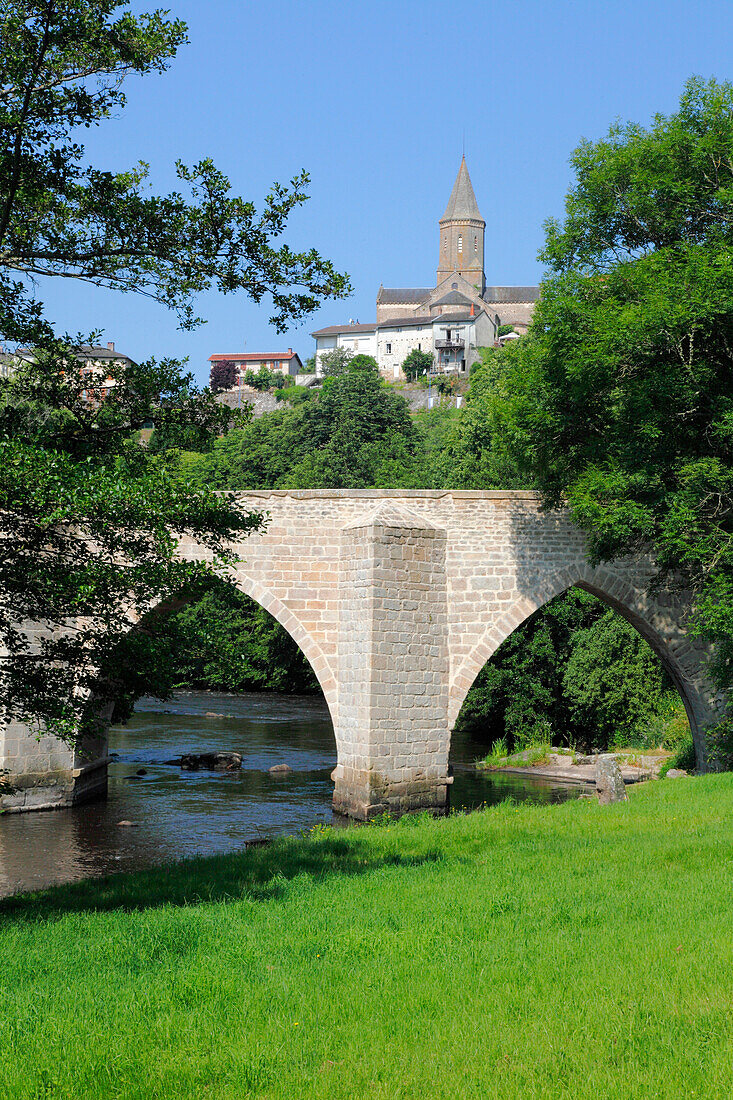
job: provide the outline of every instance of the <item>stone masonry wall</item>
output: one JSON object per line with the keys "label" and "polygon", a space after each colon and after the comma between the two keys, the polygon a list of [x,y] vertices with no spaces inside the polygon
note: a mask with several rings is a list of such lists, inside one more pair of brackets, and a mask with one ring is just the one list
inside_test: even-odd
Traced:
{"label": "stone masonry wall", "polygon": [[422,806],[445,806],[448,762],[448,661],[445,556],[446,533],[417,515],[387,502],[374,513],[347,526],[342,535],[340,630],[338,661],[340,698],[336,733],[340,759],[335,772],[334,808],[350,816],[366,818],[387,810],[400,812]]}
{"label": "stone masonry wall", "polygon": [[[704,675],[706,650],[684,634],[688,609],[679,595],[647,596],[648,565],[637,561],[622,561],[592,569],[585,560],[583,537],[564,514],[542,514],[535,494],[517,491],[285,490],[238,493],[244,507],[269,514],[267,529],[241,543],[235,575],[240,588],[269,611],[290,633],[314,668],[332,715],[337,742],[336,803],[365,815],[384,803],[402,807],[431,788],[436,806],[444,795],[450,730],[478,670],[513,630],[555,596],[574,584],[583,586],[623,613],[659,653],[680,690],[688,712],[700,759],[704,761],[704,726],[715,718],[722,704]],[[0,767],[21,780],[29,762],[30,740],[25,731],[8,730]],[[180,547],[186,557],[200,553],[190,541]],[[39,769],[34,770],[36,797],[42,797]]]}

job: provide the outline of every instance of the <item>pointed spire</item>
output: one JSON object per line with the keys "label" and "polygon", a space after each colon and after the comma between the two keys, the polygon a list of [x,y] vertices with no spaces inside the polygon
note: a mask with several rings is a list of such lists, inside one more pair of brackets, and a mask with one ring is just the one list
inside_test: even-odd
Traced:
{"label": "pointed spire", "polygon": [[465,155],[461,161],[460,167],[444,214],[441,223],[448,221],[477,220],[485,223],[480,213],[466,164]]}

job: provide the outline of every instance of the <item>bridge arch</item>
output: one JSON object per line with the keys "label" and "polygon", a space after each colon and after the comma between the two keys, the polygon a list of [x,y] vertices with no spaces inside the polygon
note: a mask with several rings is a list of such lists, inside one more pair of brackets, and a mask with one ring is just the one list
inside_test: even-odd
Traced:
{"label": "bridge arch", "polygon": [[449,698],[449,726],[452,731],[467,694],[484,665],[517,628],[532,619],[552,600],[575,586],[585,590],[616,611],[634,627],[658,656],[680,695],[688,717],[699,763],[704,767],[705,759],[704,728],[713,718],[709,701],[709,685],[704,672],[708,652],[704,646],[693,641],[684,633],[683,607],[678,603],[674,615],[668,598],[664,606],[657,605],[648,593],[611,566],[593,567],[580,558],[575,564],[543,577],[532,589],[523,593],[499,616],[488,609],[481,638],[452,670]]}
{"label": "bridge arch", "polygon": [[337,729],[337,681],[333,670],[322,648],[292,610],[268,588],[242,571],[237,569],[233,575],[237,587],[272,616],[286,631],[295,642],[312,667],[327,703],[335,732]]}

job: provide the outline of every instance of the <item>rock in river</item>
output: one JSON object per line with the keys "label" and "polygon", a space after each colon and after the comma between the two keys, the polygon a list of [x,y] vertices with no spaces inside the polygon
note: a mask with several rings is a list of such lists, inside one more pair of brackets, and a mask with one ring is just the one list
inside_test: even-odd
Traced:
{"label": "rock in river", "polygon": [[269,774],[277,776],[283,776],[292,772],[292,768],[286,763],[281,763],[283,764],[276,765],[269,768]]}
{"label": "rock in river", "polygon": [[603,754],[598,756],[595,769],[596,788],[599,802],[603,805],[628,800],[618,761],[613,754]]}
{"label": "rock in river", "polygon": [[218,752],[181,755],[180,766],[183,770],[196,770],[203,769],[227,771],[240,769],[242,764],[242,756],[237,752]]}

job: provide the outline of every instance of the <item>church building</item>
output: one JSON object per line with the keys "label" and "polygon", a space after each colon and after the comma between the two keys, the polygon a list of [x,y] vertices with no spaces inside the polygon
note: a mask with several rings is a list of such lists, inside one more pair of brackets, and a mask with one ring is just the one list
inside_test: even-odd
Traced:
{"label": "church building", "polygon": [[539,287],[487,286],[484,267],[484,249],[485,221],[480,213],[464,156],[444,214],[439,223],[439,254],[435,287],[407,288],[380,288],[376,299],[376,322],[372,324],[349,324],[328,326],[313,333],[316,343],[316,368],[318,372],[321,354],[339,347],[374,356],[385,379],[394,380],[402,377],[401,365],[408,353],[415,348],[433,353],[435,371],[442,373],[466,373],[478,358],[478,348],[496,342],[499,324],[511,324],[519,335],[527,331],[539,292]]}

